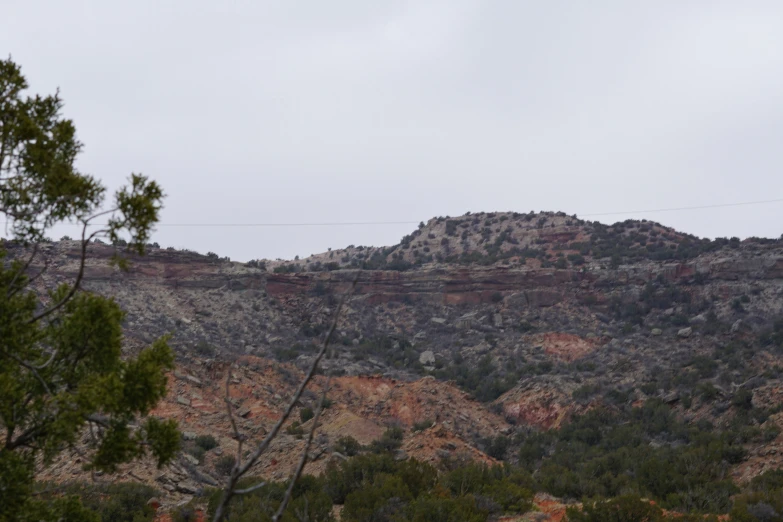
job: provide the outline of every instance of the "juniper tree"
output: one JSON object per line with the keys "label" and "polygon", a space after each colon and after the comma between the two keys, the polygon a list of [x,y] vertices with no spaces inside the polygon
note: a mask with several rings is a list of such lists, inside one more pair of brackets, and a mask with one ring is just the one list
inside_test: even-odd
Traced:
{"label": "juniper tree", "polygon": [[[116,244],[127,238],[127,245],[114,259],[123,268],[130,254],[142,254],[160,210],[163,194],[158,184],[141,175],[132,174],[128,184],[109,198],[105,187],[95,177],[79,172],[74,163],[82,148],[72,122],[61,115],[63,103],[59,94],[26,96],[27,83],[19,66],[10,59],[0,61],[0,220],[5,221],[6,240],[0,240],[0,520],[94,520],[76,499],[62,497],[50,502],[34,493],[37,464],[50,462],[66,448],[84,448],[83,438],[87,439],[86,467],[111,472],[120,464],[150,453],[161,466],[177,452],[179,438],[175,423],[148,415],[166,391],[165,371],[173,366],[173,355],[165,339],[159,339],[133,357],[123,356],[122,311],[113,299],[89,293],[80,287],[92,240],[101,237]],[[40,256],[40,246],[53,226],[64,221],[82,225],[79,268],[73,282],[47,288],[42,275],[47,266]]]}

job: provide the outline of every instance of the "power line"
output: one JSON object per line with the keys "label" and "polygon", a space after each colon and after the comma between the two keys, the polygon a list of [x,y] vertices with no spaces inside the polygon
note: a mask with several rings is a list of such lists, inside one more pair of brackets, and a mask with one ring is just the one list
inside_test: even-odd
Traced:
{"label": "power line", "polygon": [[765,200],[758,201],[734,203],[716,204],[699,206],[681,207],[654,209],[627,211],[621,211],[598,213],[582,214],[578,216],[586,217],[616,215],[644,213],[666,212],[688,210],[693,210],[741,206],[763,204],[783,202],[783,198],[779,199]]}
{"label": "power line", "polygon": [[349,226],[372,225],[391,225],[414,224],[418,224],[418,221],[372,221],[368,222],[333,222],[311,223],[233,223],[222,224],[218,223],[214,224],[204,223],[180,223],[156,224],[156,226],[173,227],[299,227],[322,226]]}
{"label": "power line", "polygon": [[[417,224],[421,221],[359,221],[355,222],[311,222],[289,223],[157,223],[155,227],[180,227],[185,228],[194,227],[310,227],[345,226],[371,226],[404,225]],[[579,217],[592,217],[633,214],[666,212],[708,209],[766,204],[783,202],[783,198],[777,199],[695,206],[623,211],[617,211],[597,213],[575,214]],[[83,226],[78,223],[60,223],[60,225]],[[96,224],[92,226],[106,226],[106,223]],[[10,221],[2,224],[10,224]]]}

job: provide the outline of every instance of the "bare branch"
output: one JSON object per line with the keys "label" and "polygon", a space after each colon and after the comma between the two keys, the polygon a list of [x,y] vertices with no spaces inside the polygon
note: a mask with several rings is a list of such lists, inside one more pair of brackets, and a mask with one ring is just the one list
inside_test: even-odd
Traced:
{"label": "bare branch", "polygon": [[78,273],[75,281],[68,293],[59,301],[51,307],[36,315],[27,322],[32,323],[36,322],[53,313],[70,301],[78,290],[83,278],[87,255],[87,249],[91,240],[107,231],[106,229],[98,230],[87,236],[87,229],[91,220],[97,217],[113,212],[114,210],[102,212],[94,215],[84,220],[83,222],[81,246],[81,253]]}
{"label": "bare branch", "polygon": [[[41,277],[42,277],[49,267],[49,263],[48,259],[44,257],[44,266],[38,273],[31,277],[27,280],[26,285],[28,287]],[[9,299],[11,297],[20,291],[21,287],[18,288],[9,295]]]}
{"label": "bare branch", "polygon": [[231,370],[231,366],[229,366],[226,377],[225,390],[225,396],[224,400],[227,407],[227,411],[229,418],[234,434],[235,440],[241,440],[242,436],[239,431],[233,414],[232,405],[230,398],[230,386]]}
{"label": "bare branch", "polygon": [[14,288],[18,279],[27,272],[33,260],[38,252],[39,244],[37,243],[33,245],[33,250],[30,256],[19,271],[14,275],[14,277],[8,286],[9,288],[6,298],[9,299],[14,295],[20,291],[25,286],[21,286]]}
{"label": "bare branch", "polygon": [[48,385],[39,373],[38,368],[34,365],[25,361],[19,357],[12,353],[6,351],[2,351],[3,355],[4,355],[12,359],[32,373],[50,396],[53,395]]}
{"label": "bare branch", "polygon": [[239,479],[246,474],[268,448],[272,441],[276,438],[285,422],[289,418],[307,386],[314,376],[321,360],[326,353],[339,320],[342,309],[347,299],[353,292],[357,284],[361,271],[357,271],[350,288],[342,297],[336,309],[333,320],[320,349],[312,363],[308,372],[299,385],[286,409],[268,434],[259,444],[248,460],[243,464],[237,463],[230,476],[222,499],[216,510],[213,521],[220,522],[225,518],[227,507],[231,499],[235,494],[235,488]]}
{"label": "bare branch", "polygon": [[273,522],[278,522],[291,499],[296,482],[298,481],[306,464],[314,436],[324,405],[327,393],[330,385],[331,375],[329,375],[323,389],[317,409],[313,419],[313,423],[308,435],[307,441],[299,462],[294,474],[291,478],[289,485],[278,509],[273,518]]}
{"label": "bare branch", "polygon": [[251,493],[260,489],[265,486],[266,486],[267,482],[263,480],[263,482],[247,488],[246,489],[236,490],[234,492],[235,495],[243,495]]}
{"label": "bare branch", "polygon": [[229,366],[226,377],[225,390],[225,401],[230,422],[234,433],[234,438],[238,441],[237,450],[237,454],[232,474],[241,464],[243,442],[247,437],[239,432],[233,413],[232,405],[230,398],[230,388],[231,366]]}

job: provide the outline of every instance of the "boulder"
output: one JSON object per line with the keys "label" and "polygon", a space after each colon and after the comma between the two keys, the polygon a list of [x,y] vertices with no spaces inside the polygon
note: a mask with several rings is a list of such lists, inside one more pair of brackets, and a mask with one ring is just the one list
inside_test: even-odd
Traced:
{"label": "boulder", "polygon": [[699,325],[704,324],[708,321],[707,320],[706,314],[703,314],[703,313],[690,318],[689,323],[693,325]]}
{"label": "boulder", "polygon": [[650,333],[651,333],[652,336],[661,336],[663,332],[662,329],[658,328],[653,328]]}
{"label": "boulder", "polygon": [[681,328],[677,333],[677,335],[682,338],[688,338],[692,335],[693,331],[691,327]]}
{"label": "boulder", "polygon": [[422,365],[429,366],[433,365],[435,362],[435,357],[434,352],[430,350],[426,350],[420,354],[419,361]]}
{"label": "boulder", "polygon": [[456,323],[455,323],[458,328],[464,329],[468,329],[472,328],[476,320],[477,314],[476,312],[471,312],[464,315],[457,319]]}
{"label": "boulder", "polygon": [[734,334],[752,330],[752,327],[746,322],[741,319],[739,319],[733,323],[730,330],[731,333]]}
{"label": "boulder", "polygon": [[193,465],[197,465],[199,464],[199,460],[195,457],[194,456],[187,453],[183,454],[185,460],[189,463]]}
{"label": "boulder", "polygon": [[181,482],[176,485],[176,490],[182,493],[187,494],[195,494],[198,490],[197,486],[191,483]]}
{"label": "boulder", "polygon": [[497,328],[501,328],[503,325],[503,318],[501,314],[500,313],[496,313],[492,315],[492,320],[493,326]]}

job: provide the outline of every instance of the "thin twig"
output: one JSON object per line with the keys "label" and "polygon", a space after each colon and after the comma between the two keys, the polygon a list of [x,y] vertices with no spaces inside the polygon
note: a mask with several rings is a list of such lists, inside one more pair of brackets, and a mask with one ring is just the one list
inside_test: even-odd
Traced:
{"label": "thin twig", "polygon": [[75,281],[67,294],[59,301],[54,305],[31,318],[27,323],[34,323],[51,314],[66,304],[75,294],[79,288],[84,275],[87,253],[87,249],[91,240],[99,235],[108,232],[108,229],[104,229],[98,230],[87,236],[87,229],[92,219],[115,212],[118,209],[112,209],[98,213],[83,220],[81,252],[79,270]]}
{"label": "thin twig", "polygon": [[242,495],[251,493],[258,490],[267,485],[267,481],[263,481],[263,482],[247,488],[246,489],[236,490],[234,491],[235,495]]}
{"label": "thin twig", "polygon": [[299,480],[308,459],[308,453],[309,453],[323,408],[325,401],[327,392],[329,388],[331,379],[331,375],[329,375],[324,386],[316,412],[313,419],[313,423],[308,435],[307,441],[299,462],[294,474],[291,478],[289,485],[278,509],[273,518],[273,522],[278,522],[291,499],[296,482]]}
{"label": "thin twig", "polygon": [[[44,257],[44,266],[38,273],[31,277],[27,279],[26,286],[28,287],[33,284],[36,280],[40,278],[47,272],[49,267],[49,263],[48,259]],[[11,293],[10,297],[21,291],[21,287]]]}
{"label": "thin twig", "polygon": [[28,259],[21,268],[21,269],[17,271],[12,280],[8,285],[7,299],[10,299],[14,295],[20,291],[25,285],[20,286],[15,288],[16,283],[19,278],[28,271],[31,264],[38,252],[39,247],[39,243],[33,244],[33,251]]}
{"label": "thin twig", "polygon": [[37,367],[25,361],[19,357],[12,353],[1,351],[5,356],[9,357],[25,368],[33,374],[43,387],[49,396],[53,395],[48,385],[39,373]]}
{"label": "thin twig", "polygon": [[232,408],[232,404],[230,400],[230,386],[231,370],[231,366],[229,366],[226,377],[225,390],[225,396],[224,400],[227,407],[227,411],[232,428],[236,439],[240,440],[241,436],[235,421]]}
{"label": "thin twig", "polygon": [[230,389],[231,367],[229,364],[226,378],[225,391],[225,401],[230,422],[234,433],[234,438],[238,441],[237,450],[237,454],[232,472],[240,466],[241,464],[242,451],[243,443],[246,437],[240,433],[233,414],[232,404],[230,398]]}
{"label": "thin twig", "polygon": [[349,295],[353,293],[358,281],[361,271],[357,271],[349,291],[343,295],[336,309],[333,321],[319,351],[311,365],[308,372],[299,385],[286,409],[268,434],[259,444],[248,460],[242,465],[237,464],[231,473],[222,499],[215,512],[213,522],[221,522],[226,515],[228,503],[236,493],[235,487],[239,479],[246,474],[268,448],[271,443],[277,436],[280,430],[292,413],[307,386],[315,374],[319,363],[326,353],[335,330],[343,307]]}

